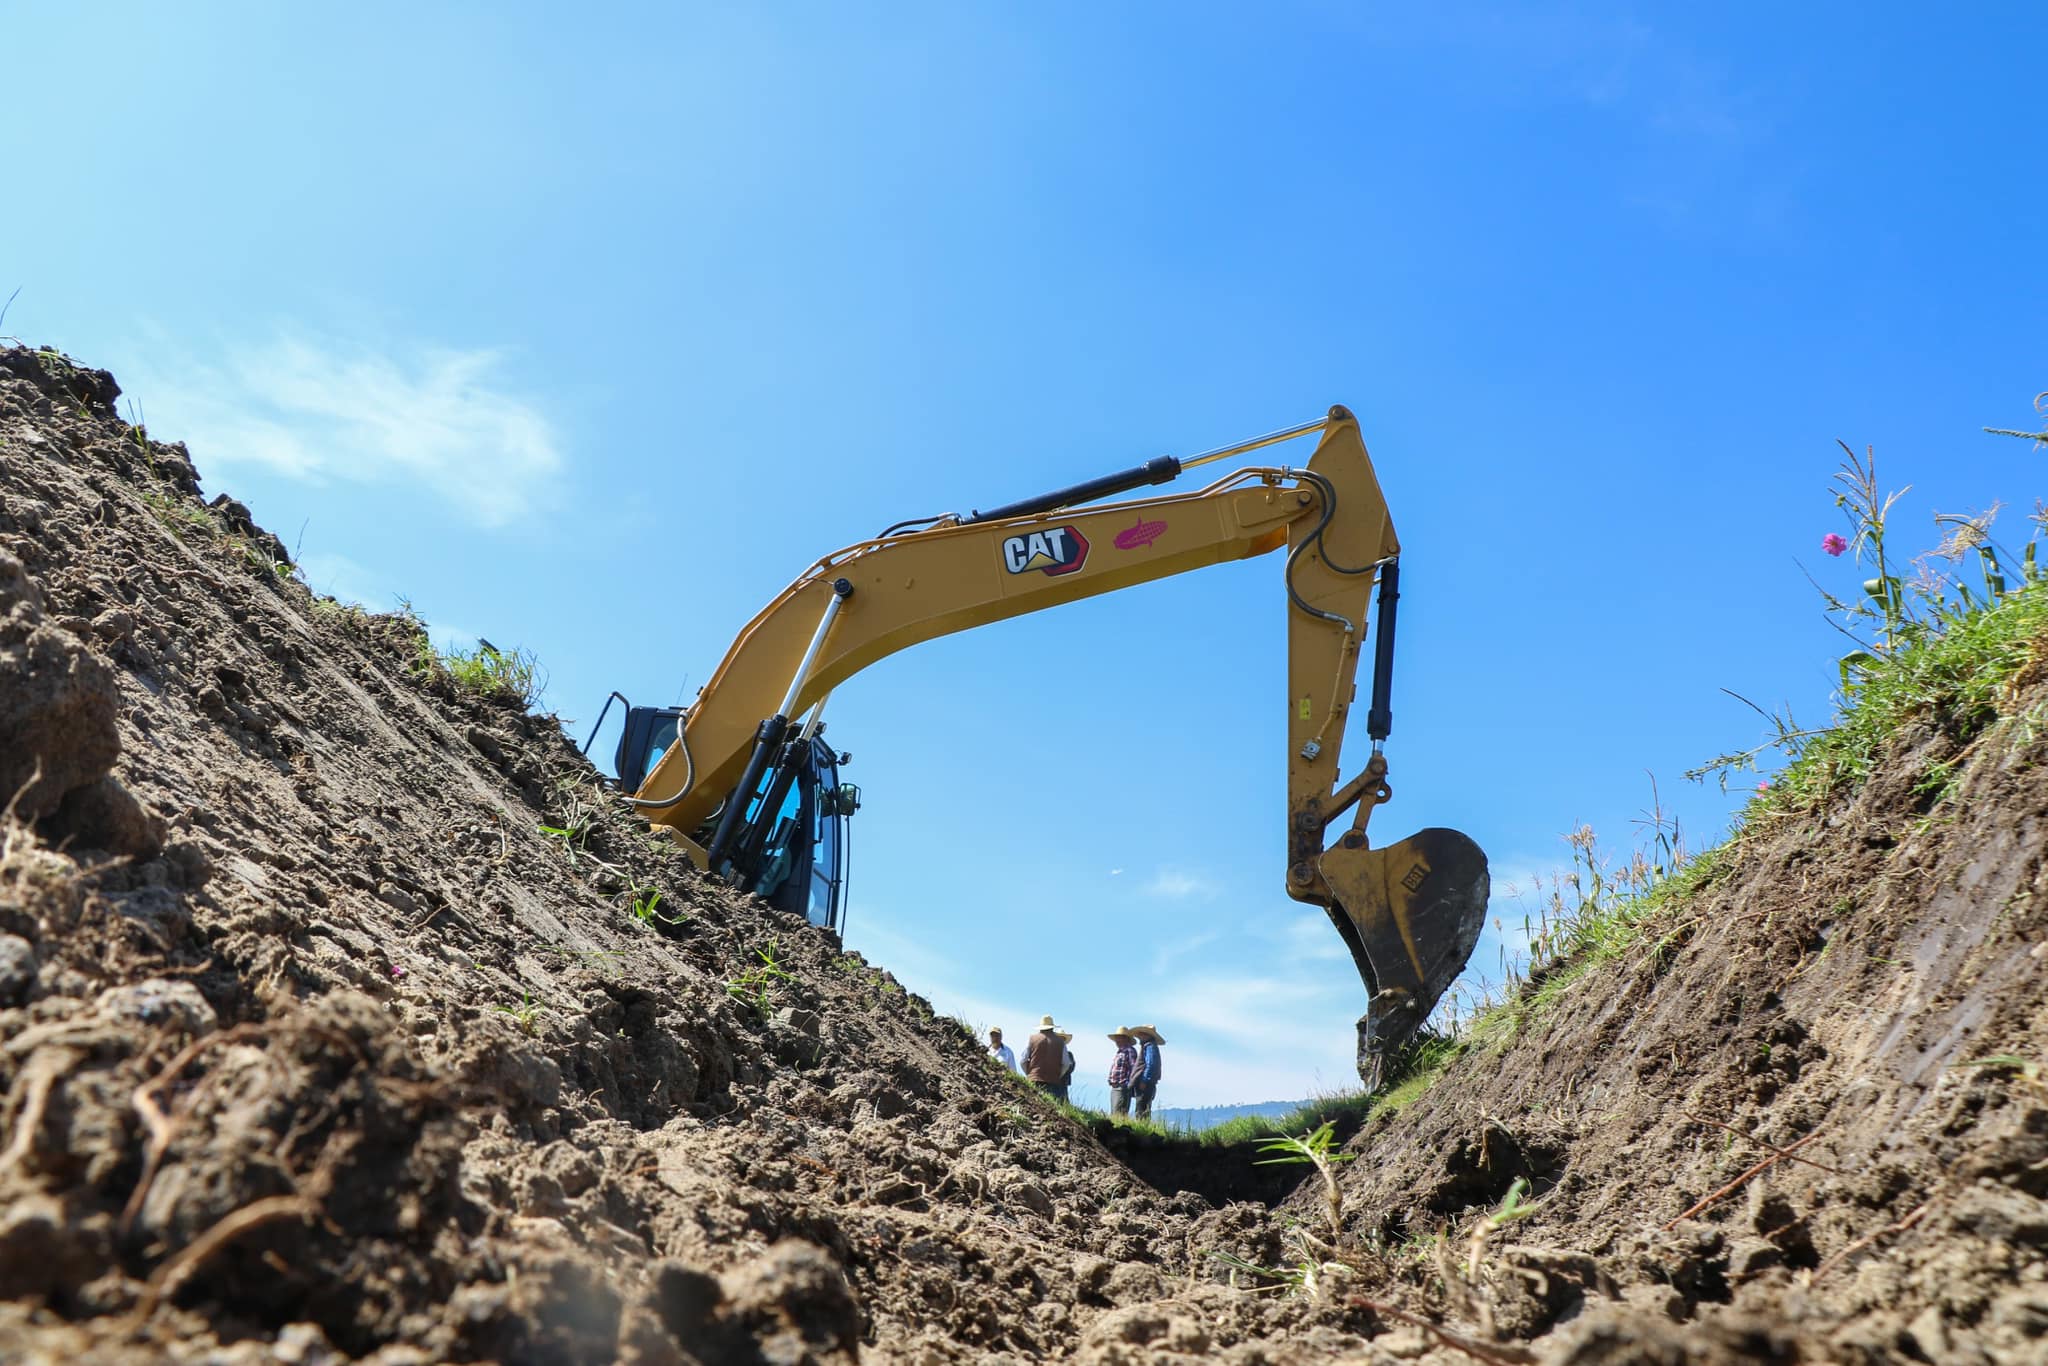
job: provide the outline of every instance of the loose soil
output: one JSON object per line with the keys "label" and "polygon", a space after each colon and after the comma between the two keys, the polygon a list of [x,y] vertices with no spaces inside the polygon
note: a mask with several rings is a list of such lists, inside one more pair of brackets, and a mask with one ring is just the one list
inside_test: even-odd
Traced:
{"label": "loose soil", "polygon": [[[237,1362],[1422,1362],[2041,1361],[2048,1351],[2048,1036],[2048,705],[2036,676],[1985,734],[1906,734],[1881,776],[1812,823],[1753,833],[1674,919],[1397,1112],[1384,1107],[1345,1146],[1338,1236],[1302,1289],[1253,1268],[1291,1269],[1329,1223],[1327,1190],[1219,1153],[1076,1126],[994,1065],[959,1025],[827,934],[704,879],[601,787],[554,720],[464,688],[422,659],[418,623],[315,598],[290,573],[285,549],[229,498],[204,501],[190,456],[121,422],[114,379],[43,351],[0,350],[0,802],[0,1234],[0,1361]],[[1488,1226],[1517,1177],[1534,1185],[1527,1217]],[[652,886],[678,922],[636,920],[631,904]]]}

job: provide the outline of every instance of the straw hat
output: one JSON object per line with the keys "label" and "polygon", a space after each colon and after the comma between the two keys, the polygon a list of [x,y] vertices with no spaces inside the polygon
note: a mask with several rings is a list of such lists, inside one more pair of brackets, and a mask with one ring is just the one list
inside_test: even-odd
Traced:
{"label": "straw hat", "polygon": [[1137,1037],[1146,1038],[1157,1045],[1162,1045],[1167,1042],[1159,1032],[1149,1023],[1125,1027],[1124,1032]]}
{"label": "straw hat", "polygon": [[1111,1032],[1106,1036],[1112,1041],[1135,1042],[1136,1036],[1126,1030],[1121,1029]]}
{"label": "straw hat", "polygon": [[1053,1030],[1054,1035],[1059,1038],[1064,1042],[1071,1042],[1074,1036],[1071,1032],[1057,1030]]}
{"label": "straw hat", "polygon": [[1054,1018],[1049,1013],[1042,1017],[1040,1024],[1040,1028],[1044,1030],[1053,1030],[1055,1026]]}

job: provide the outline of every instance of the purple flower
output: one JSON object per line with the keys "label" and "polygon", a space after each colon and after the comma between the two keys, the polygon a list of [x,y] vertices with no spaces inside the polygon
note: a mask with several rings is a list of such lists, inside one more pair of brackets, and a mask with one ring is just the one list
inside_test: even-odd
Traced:
{"label": "purple flower", "polygon": [[1842,536],[1836,533],[1828,533],[1823,537],[1822,548],[1828,555],[1838,557],[1846,551],[1848,543]]}
{"label": "purple flower", "polygon": [[405,974],[405,969],[399,965],[393,964],[390,969],[391,976],[394,978],[402,978]]}

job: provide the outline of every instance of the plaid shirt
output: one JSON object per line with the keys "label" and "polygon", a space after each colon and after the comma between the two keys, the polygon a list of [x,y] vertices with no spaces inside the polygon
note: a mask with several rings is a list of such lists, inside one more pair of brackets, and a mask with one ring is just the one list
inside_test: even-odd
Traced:
{"label": "plaid shirt", "polygon": [[1118,1049],[1107,1078],[1108,1084],[1113,1087],[1128,1087],[1134,1078],[1138,1067],[1138,1053],[1134,1045],[1124,1045]]}

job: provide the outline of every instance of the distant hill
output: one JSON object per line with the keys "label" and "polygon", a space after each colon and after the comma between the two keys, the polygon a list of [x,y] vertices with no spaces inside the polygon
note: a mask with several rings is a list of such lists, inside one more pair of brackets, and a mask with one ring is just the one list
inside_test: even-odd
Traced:
{"label": "distant hill", "polygon": [[1206,1130],[1241,1116],[1257,1116],[1276,1119],[1292,1113],[1309,1102],[1303,1100],[1275,1101],[1252,1104],[1190,1108],[1160,1108],[1153,1111],[1151,1119],[1167,1127],[1195,1132]]}

